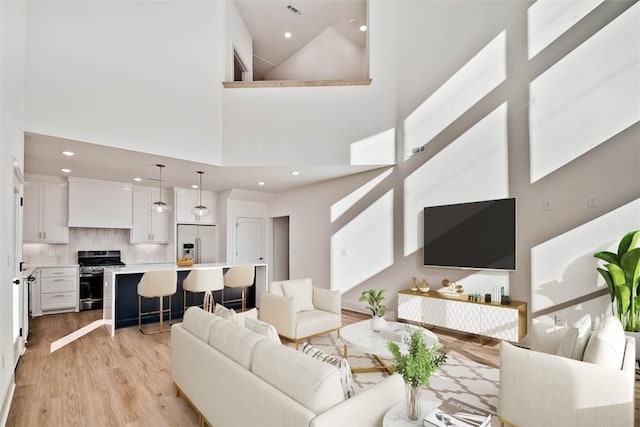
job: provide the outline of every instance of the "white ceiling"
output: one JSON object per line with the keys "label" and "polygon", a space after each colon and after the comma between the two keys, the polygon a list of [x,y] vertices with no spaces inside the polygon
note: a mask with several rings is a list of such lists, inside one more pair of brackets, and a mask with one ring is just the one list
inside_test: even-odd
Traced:
{"label": "white ceiling", "polygon": [[[253,39],[254,67],[254,79],[258,80],[272,67],[281,63],[329,27],[333,28],[359,45],[364,47],[366,43],[366,33],[359,30],[360,25],[366,25],[366,0],[235,0],[238,9]],[[300,14],[296,14],[287,9],[288,4],[300,10]],[[284,38],[285,31],[291,32],[293,36],[289,39]],[[353,19],[354,23],[349,22]]]}
{"label": "white ceiling", "polygon": [[[275,166],[223,167],[154,155],[43,135],[27,133],[25,137],[25,173],[55,176],[69,176],[132,183],[135,176],[143,179],[137,185],[158,186],[159,168],[155,165],[159,163],[166,165],[162,172],[163,187],[174,187],[189,188],[194,184],[198,184],[198,170],[204,171],[203,182],[203,190],[220,191],[234,188],[270,192],[278,192],[314,183],[375,169],[380,166],[317,165],[309,166],[299,165]],[[60,153],[67,150],[76,153],[71,157],[66,157]],[[68,175],[60,171],[63,167],[73,170]],[[290,173],[294,170],[301,172],[297,177]],[[259,181],[265,182],[264,186],[257,185]]]}

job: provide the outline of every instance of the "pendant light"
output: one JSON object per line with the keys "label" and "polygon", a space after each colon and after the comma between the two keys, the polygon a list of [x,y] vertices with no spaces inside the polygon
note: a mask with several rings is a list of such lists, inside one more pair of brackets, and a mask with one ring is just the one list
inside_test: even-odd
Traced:
{"label": "pendant light", "polygon": [[202,205],[202,176],[204,173],[204,171],[196,171],[199,175],[199,204],[191,209],[192,214],[198,217],[201,217],[209,215],[210,211],[207,207]]}
{"label": "pendant light", "polygon": [[159,169],[159,201],[154,202],[150,205],[150,209],[154,212],[159,213],[166,213],[171,210],[171,206],[163,202],[162,201],[162,169],[166,166],[162,164],[155,164]]}

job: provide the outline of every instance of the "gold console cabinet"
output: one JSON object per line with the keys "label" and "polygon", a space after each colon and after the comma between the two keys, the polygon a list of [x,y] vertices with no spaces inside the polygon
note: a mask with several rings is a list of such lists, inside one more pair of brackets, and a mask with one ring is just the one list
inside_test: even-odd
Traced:
{"label": "gold console cabinet", "polygon": [[424,293],[405,290],[398,293],[398,319],[431,325],[444,328],[512,342],[519,342],[527,333],[527,307],[526,302],[514,301],[508,304],[478,302],[468,301],[465,294],[458,297],[448,297],[434,291]]}

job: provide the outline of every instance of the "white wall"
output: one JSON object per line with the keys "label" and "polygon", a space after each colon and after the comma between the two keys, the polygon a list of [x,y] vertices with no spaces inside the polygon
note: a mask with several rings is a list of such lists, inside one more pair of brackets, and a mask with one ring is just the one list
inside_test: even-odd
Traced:
{"label": "white wall", "polygon": [[283,62],[272,69],[265,75],[265,80],[329,80],[366,78],[369,76],[363,74],[364,49],[340,33],[332,27],[327,27],[325,30]]}
{"label": "white wall", "polygon": [[[4,2],[0,3],[0,160],[0,238],[2,242],[0,248],[0,426],[5,424],[14,388],[13,369],[13,289],[12,280],[14,276],[10,263],[16,248],[14,244],[14,223],[13,219],[14,199],[14,165],[21,171],[24,169],[23,160],[24,139],[23,135],[24,115],[24,81],[26,46],[26,20],[27,4],[23,1]],[[18,247],[21,246],[21,236],[19,236]]]}
{"label": "white wall", "polygon": [[26,130],[37,133],[218,165],[221,160],[222,112],[221,91],[225,65],[224,2],[152,2],[132,0],[120,2],[51,1],[30,3],[29,18],[26,101]]}
{"label": "white wall", "polygon": [[234,81],[234,48],[238,54],[246,68],[249,76],[253,76],[253,52],[252,37],[247,28],[233,0],[227,0],[225,3],[226,27],[226,39],[225,60],[226,66],[225,81]]}
{"label": "white wall", "polygon": [[[621,231],[640,228],[640,182],[637,171],[640,164],[640,87],[637,80],[624,80],[623,75],[640,75],[639,46],[626,40],[638,40],[637,18],[640,4],[631,2],[605,3],[530,61],[527,54],[527,25],[529,2],[497,1],[435,1],[397,3],[398,34],[396,55],[397,89],[398,165],[386,176],[377,171],[277,194],[270,208],[270,216],[290,215],[291,239],[291,278],[312,277],[316,285],[343,290],[344,307],[360,307],[357,299],[361,291],[374,287],[390,289],[388,303],[395,308],[395,291],[408,288],[412,276],[425,279],[436,289],[444,277],[462,283],[469,292],[490,291],[494,284],[506,285],[515,299],[531,302],[538,297],[545,302],[533,315],[549,314],[558,306],[570,318],[585,310],[603,311],[600,297],[587,302],[600,287],[595,269],[597,264],[592,254],[617,242]],[[517,232],[517,271],[509,273],[478,272],[471,270],[422,267],[421,219],[414,209],[444,197],[457,202],[509,195],[518,199]],[[559,112],[569,120],[556,126],[590,127],[593,120],[584,120],[584,100],[596,93],[608,93],[607,99],[636,99],[635,105],[623,104],[626,125],[621,126],[615,109],[602,115],[596,127],[608,129],[592,148],[579,152],[542,178],[532,180],[530,161],[534,150],[538,158],[545,147],[532,144],[530,136],[534,123],[529,122],[530,105],[545,99],[531,97],[532,82],[551,69],[544,79],[555,77],[553,88],[566,102],[545,113],[548,118]],[[604,65],[596,70],[582,66],[610,56],[602,50],[613,42],[625,44],[616,74]],[[426,153],[404,159],[405,148],[413,143],[416,129],[421,136],[417,145],[426,145]],[[554,148],[579,142],[556,138]],[[583,92],[565,75],[578,75]],[[587,206],[588,196],[596,196],[596,206]],[[543,201],[551,200],[552,211],[543,210]],[[334,218],[330,212],[333,206],[342,214]],[[487,72],[493,72],[496,80],[487,80]],[[541,154],[554,156],[554,150]],[[349,200],[347,208],[338,205]],[[542,255],[541,262],[531,260]]]}
{"label": "white wall", "polygon": [[395,128],[396,106],[396,74],[395,3],[382,0],[370,0],[369,8],[370,76],[372,80],[371,86],[357,86],[235,89],[224,89],[224,139],[223,156],[225,165],[324,164],[351,164],[350,144]]}

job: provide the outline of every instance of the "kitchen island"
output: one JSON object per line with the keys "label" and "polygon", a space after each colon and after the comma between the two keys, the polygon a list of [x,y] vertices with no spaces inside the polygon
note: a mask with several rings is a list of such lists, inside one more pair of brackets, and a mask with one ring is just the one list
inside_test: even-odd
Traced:
{"label": "kitchen island", "polygon": [[[115,329],[137,325],[138,321],[138,306],[137,285],[144,273],[149,271],[174,269],[178,272],[177,291],[172,297],[171,310],[172,319],[180,319],[183,315],[183,294],[182,283],[191,270],[205,268],[221,268],[225,272],[234,265],[225,263],[205,264],[197,264],[187,267],[179,267],[174,263],[153,263],[149,264],[128,265],[123,267],[105,267],[104,272],[104,289],[103,318],[111,336],[115,336]],[[253,264],[255,269],[254,285],[248,288],[246,294],[248,309],[258,305],[258,296],[267,291],[268,270],[266,264]],[[157,310],[158,298],[142,300],[142,312]],[[188,305],[202,304],[203,294],[197,294],[187,293]],[[240,297],[241,289],[225,288],[225,295],[227,299],[235,299]],[[160,317],[156,314],[142,317],[142,323],[148,323],[157,322]],[[222,303],[222,291],[214,291],[214,298],[216,303]],[[237,303],[226,304],[229,308],[239,309],[241,304]],[[164,320],[168,320],[167,314]]]}

